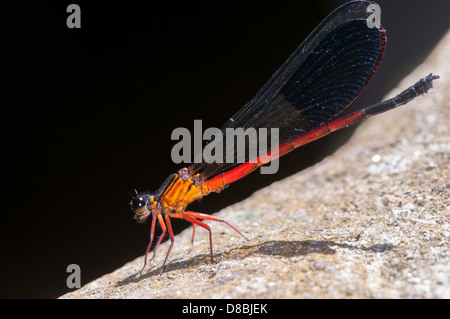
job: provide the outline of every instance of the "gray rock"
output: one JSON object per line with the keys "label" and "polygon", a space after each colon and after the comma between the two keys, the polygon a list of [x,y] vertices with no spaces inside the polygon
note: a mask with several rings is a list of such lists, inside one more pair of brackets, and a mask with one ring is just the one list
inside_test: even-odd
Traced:
{"label": "gray rock", "polygon": [[[242,202],[227,208],[217,214],[238,227],[251,240],[247,242],[222,223],[212,223],[214,251],[218,264],[210,264],[207,231],[198,228],[194,249],[190,244],[191,228],[176,236],[174,246],[165,272],[161,277],[159,273],[169,242],[162,245],[157,256],[143,274],[139,276],[143,261],[141,257],[61,298],[450,298],[450,252],[449,247],[450,225],[450,90],[450,32],[426,61],[397,86],[403,89],[432,72],[441,76],[430,93],[396,110],[374,117],[360,126],[350,141],[334,154],[316,165],[261,190]],[[401,91],[396,88],[389,97]]]}

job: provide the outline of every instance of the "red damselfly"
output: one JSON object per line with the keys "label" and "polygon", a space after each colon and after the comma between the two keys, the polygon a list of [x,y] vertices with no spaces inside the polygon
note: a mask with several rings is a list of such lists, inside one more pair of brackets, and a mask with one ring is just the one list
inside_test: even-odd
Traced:
{"label": "red damselfly", "polygon": [[[174,242],[174,238],[170,218],[185,219],[193,224],[193,241],[196,225],[208,229],[209,235],[211,261],[213,262],[212,235],[210,226],[200,220],[210,220],[225,223],[242,236],[247,239],[240,231],[223,219],[205,214],[186,210],[189,204],[213,192],[219,192],[232,183],[242,178],[261,166],[288,153],[298,147],[320,138],[332,132],[356,123],[366,118],[392,109],[408,102],[432,88],[432,81],[440,77],[431,74],[391,99],[366,107],[344,116],[337,117],[347,106],[351,104],[371,79],[378,67],[384,52],[386,41],[386,32],[380,24],[373,20],[377,5],[370,1],[351,1],[336,9],[323,20],[258,92],[253,99],[237,112],[222,128],[222,140],[226,141],[226,128],[277,128],[279,132],[279,146],[258,154],[257,158],[246,158],[246,163],[228,162],[206,162],[194,163],[170,176],[155,194],[142,193],[133,198],[131,203],[135,219],[142,222],[151,216],[152,220],[149,244],[145,254],[144,268],[154,237],[157,220],[163,231],[155,246],[154,255],[167,231],[171,241],[161,270],[162,274]],[[241,145],[234,145],[235,151]]]}

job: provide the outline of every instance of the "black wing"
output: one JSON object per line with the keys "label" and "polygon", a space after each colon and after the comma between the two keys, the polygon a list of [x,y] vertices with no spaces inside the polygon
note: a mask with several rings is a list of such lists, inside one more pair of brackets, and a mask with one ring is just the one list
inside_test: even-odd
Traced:
{"label": "black wing", "polygon": [[[268,140],[270,141],[270,128],[279,128],[279,145],[303,134],[330,120],[351,104],[370,80],[377,68],[383,55],[386,38],[384,29],[380,26],[369,27],[367,21],[372,12],[367,8],[375,2],[367,1],[353,1],[345,4],[335,10],[324,19],[293,53],[263,87],[258,92],[253,99],[237,112],[222,128],[222,135],[209,143],[209,147],[220,147],[223,151],[222,163],[207,161],[192,164],[189,168],[192,173],[200,173],[207,179],[238,165],[236,155],[250,147],[256,147],[257,139],[247,139],[247,143],[228,143],[233,135],[225,130],[229,128],[256,129],[268,128]],[[230,150],[234,155],[233,162],[226,163],[225,154]],[[262,154],[266,150],[260,149],[258,155]],[[247,151],[245,161],[250,159]]]}

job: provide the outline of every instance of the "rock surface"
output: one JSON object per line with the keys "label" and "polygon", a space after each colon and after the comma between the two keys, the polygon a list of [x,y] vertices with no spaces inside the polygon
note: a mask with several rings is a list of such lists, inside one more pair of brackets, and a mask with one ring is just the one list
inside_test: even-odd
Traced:
{"label": "rock surface", "polygon": [[[224,224],[213,223],[214,252],[218,264],[210,265],[207,231],[198,229],[194,248],[190,248],[191,228],[176,236],[165,274],[159,276],[160,270],[169,242],[162,245],[157,256],[142,275],[138,275],[143,263],[143,256],[61,298],[450,298],[450,105],[450,36],[449,32],[425,63],[399,84],[398,88],[405,88],[432,72],[441,76],[430,93],[398,109],[375,117],[362,124],[348,143],[334,154],[316,165],[257,192],[246,200],[225,209],[216,215],[236,225],[250,240],[246,242]],[[401,91],[396,88],[389,97]]]}

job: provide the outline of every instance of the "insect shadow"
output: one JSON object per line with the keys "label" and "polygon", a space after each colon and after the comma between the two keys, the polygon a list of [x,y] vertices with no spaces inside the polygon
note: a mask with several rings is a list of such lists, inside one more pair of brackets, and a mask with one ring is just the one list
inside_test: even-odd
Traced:
{"label": "insect shadow", "polygon": [[[395,246],[391,244],[377,244],[367,247],[342,243],[338,243],[330,240],[315,240],[293,241],[278,241],[274,240],[252,245],[244,245],[240,247],[229,250],[229,251],[216,254],[217,260],[226,259],[243,259],[252,255],[262,255],[286,257],[292,257],[310,254],[316,254],[331,255],[337,251],[333,248],[338,247],[351,250],[359,250],[376,252],[380,253],[392,250]],[[209,254],[201,254],[193,257],[187,260],[172,262],[165,266],[165,273],[181,269],[185,269],[210,263]],[[116,286],[121,286],[140,281],[155,276],[159,276],[161,272],[160,267],[148,272],[141,274],[137,273],[117,282]]]}

